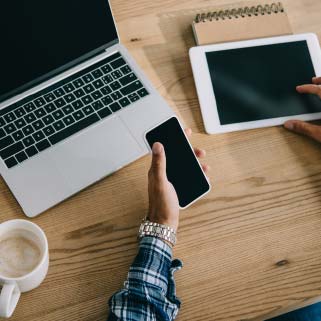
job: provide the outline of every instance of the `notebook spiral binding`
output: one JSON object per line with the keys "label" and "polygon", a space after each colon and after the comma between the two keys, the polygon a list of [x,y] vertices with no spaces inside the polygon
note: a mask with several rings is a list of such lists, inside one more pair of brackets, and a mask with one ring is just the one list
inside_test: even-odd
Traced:
{"label": "notebook spiral binding", "polygon": [[216,20],[221,20],[237,18],[242,18],[262,15],[275,13],[280,13],[284,12],[284,8],[281,2],[277,2],[279,3],[274,3],[270,4],[262,5],[248,7],[229,9],[231,10],[223,10],[205,13],[198,13],[194,21],[197,23]]}

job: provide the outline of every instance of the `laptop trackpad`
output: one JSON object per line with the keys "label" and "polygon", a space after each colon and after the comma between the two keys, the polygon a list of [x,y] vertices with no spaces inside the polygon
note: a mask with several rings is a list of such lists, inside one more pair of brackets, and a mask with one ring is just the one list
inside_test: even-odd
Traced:
{"label": "laptop trackpad", "polygon": [[70,185],[76,191],[89,185],[106,176],[139,157],[142,153],[142,149],[133,137],[127,128],[118,117],[107,120],[90,129],[86,132],[74,137],[57,147],[53,157],[57,164],[59,169]]}

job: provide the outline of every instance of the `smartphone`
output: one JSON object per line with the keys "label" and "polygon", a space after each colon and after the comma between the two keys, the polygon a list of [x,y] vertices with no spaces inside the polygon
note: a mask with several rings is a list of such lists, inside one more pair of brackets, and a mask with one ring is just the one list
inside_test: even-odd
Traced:
{"label": "smartphone", "polygon": [[151,149],[155,142],[159,142],[163,144],[166,155],[166,166],[167,178],[173,185],[176,191],[181,209],[185,209],[210,191],[211,187],[209,182],[191,146],[179,121],[176,117],[171,117],[171,118],[146,133],[145,137],[147,142]]}

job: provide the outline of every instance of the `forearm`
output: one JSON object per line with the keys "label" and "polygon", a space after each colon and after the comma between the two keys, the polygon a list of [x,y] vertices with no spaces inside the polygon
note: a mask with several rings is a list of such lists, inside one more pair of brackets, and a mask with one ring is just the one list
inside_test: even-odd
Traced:
{"label": "forearm", "polygon": [[182,264],[179,260],[172,261],[172,250],[170,246],[162,240],[151,237],[145,237],[140,241],[139,251],[129,271],[127,280],[122,290],[114,294],[109,301],[110,313],[108,320],[111,321],[117,320],[118,321],[163,320],[170,321],[176,318],[180,306],[180,302],[175,293],[175,286],[173,274],[176,270],[181,268]]}

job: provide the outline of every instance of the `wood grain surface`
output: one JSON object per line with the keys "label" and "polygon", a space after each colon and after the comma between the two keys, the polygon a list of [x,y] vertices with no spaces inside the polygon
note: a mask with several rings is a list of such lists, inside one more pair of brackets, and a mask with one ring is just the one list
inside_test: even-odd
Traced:
{"label": "wood grain surface", "polygon": [[[226,0],[157,0],[112,0],[112,5],[122,42],[127,47],[159,91],[187,126],[193,128],[192,144],[207,149],[208,155],[206,161],[211,167],[212,192],[193,207],[181,213],[179,240],[174,255],[184,261],[184,268],[176,274],[178,295],[183,303],[178,320],[218,320],[222,321],[253,320],[282,308],[298,304],[321,295],[321,146],[307,139],[290,133],[279,127],[211,136],[205,134],[187,52],[194,43],[190,23],[192,9],[206,8],[229,5],[236,1]],[[140,221],[147,211],[147,171],[151,158],[145,157],[73,197],[33,220],[45,230],[49,241],[51,262],[48,276],[40,288],[23,295],[12,321],[104,321],[108,315],[108,298],[121,287],[137,250],[136,234]],[[316,32],[321,40],[321,0],[284,0],[294,33]],[[25,217],[2,178],[0,184],[0,221]]]}

